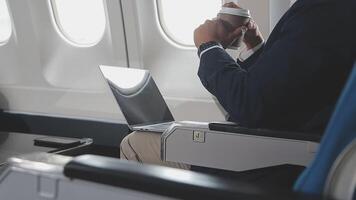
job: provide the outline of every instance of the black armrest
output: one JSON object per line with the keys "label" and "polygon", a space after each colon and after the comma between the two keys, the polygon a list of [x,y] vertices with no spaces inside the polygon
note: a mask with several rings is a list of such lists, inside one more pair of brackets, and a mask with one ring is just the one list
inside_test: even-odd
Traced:
{"label": "black armrest", "polygon": [[[163,167],[146,165],[139,165],[133,162],[124,161],[117,159],[91,155],[83,155],[75,158],[65,166],[64,173],[68,178],[80,179],[123,188],[180,199],[215,199],[242,199],[246,200],[269,199],[319,199],[314,197],[302,197],[286,192],[266,191],[261,188],[235,181],[222,178],[189,171]],[[277,196],[273,194],[278,194]]]}
{"label": "black armrest", "polygon": [[225,132],[241,134],[250,135],[269,137],[287,139],[306,141],[316,142],[320,143],[322,136],[322,134],[318,133],[309,133],[297,132],[279,131],[263,129],[251,129],[239,126],[240,125],[228,122],[226,123],[215,122],[209,124],[209,129],[214,131],[218,131]]}

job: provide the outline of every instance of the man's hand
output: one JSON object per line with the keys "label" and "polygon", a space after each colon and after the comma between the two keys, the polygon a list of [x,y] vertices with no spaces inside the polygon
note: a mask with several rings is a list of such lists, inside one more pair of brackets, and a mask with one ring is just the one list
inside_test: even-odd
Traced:
{"label": "man's hand", "polygon": [[220,43],[225,49],[229,46],[236,41],[236,38],[241,38],[243,34],[243,32],[246,32],[247,28],[248,27],[242,26],[241,26],[232,31],[227,32],[226,30],[227,29],[223,27],[219,29],[219,33],[220,39],[221,37]]}
{"label": "man's hand", "polygon": [[227,2],[229,3],[226,3],[222,6],[224,7],[235,8],[240,9],[238,8],[242,8],[235,3],[233,2]]}
{"label": "man's hand", "polygon": [[201,44],[208,42],[214,41],[219,43],[225,48],[231,44],[235,38],[241,37],[242,33],[242,29],[247,28],[245,27],[240,27],[235,30],[232,32],[227,31],[225,27],[224,26],[223,21],[218,19],[213,19],[215,20],[208,20],[197,28],[194,33],[194,39],[195,45],[198,49],[199,48]]}
{"label": "man's hand", "polygon": [[248,30],[247,31],[244,38],[244,42],[246,45],[248,50],[249,50],[255,47],[260,44],[264,41],[263,37],[257,25],[254,20],[251,19],[247,27]]}
{"label": "man's hand", "polygon": [[201,44],[212,41],[220,42],[218,36],[218,27],[219,25],[217,21],[215,20],[206,20],[204,24],[200,25],[194,32],[194,39],[195,45],[198,49],[199,48]]}
{"label": "man's hand", "polygon": [[[244,38],[244,42],[246,45],[248,50],[253,48],[260,44],[264,41],[263,37],[257,25],[254,20],[251,19],[247,26],[247,31]],[[242,8],[236,4],[232,2],[230,2],[225,4],[224,3],[223,7],[236,8]],[[239,32],[241,28],[237,28],[235,31],[235,35],[239,35]]]}

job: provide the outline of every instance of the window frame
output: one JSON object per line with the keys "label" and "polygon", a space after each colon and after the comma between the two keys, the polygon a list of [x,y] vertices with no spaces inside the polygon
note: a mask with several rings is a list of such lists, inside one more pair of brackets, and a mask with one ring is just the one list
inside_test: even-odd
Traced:
{"label": "window frame", "polygon": [[56,2],[55,1],[57,0],[48,0],[49,2],[51,13],[53,19],[54,25],[58,33],[65,41],[73,46],[80,47],[92,47],[97,45],[102,41],[107,30],[108,22],[107,12],[105,0],[101,0],[103,4],[105,20],[104,23],[104,30],[100,36],[96,41],[89,43],[81,43],[77,41],[74,40],[65,30],[61,24],[59,15],[58,14],[58,10]]}
{"label": "window frame", "polygon": [[7,44],[13,35],[13,24],[11,12],[9,8],[8,1],[9,0],[4,0],[8,15],[10,23],[10,25],[9,30],[10,30],[9,34],[7,38],[3,40],[0,40],[0,46],[3,46]]}
{"label": "window frame", "polygon": [[164,1],[162,0],[155,0],[156,8],[156,15],[158,19],[158,25],[165,37],[169,39],[169,41],[181,48],[192,49],[196,48],[194,44],[186,44],[181,42],[176,38],[175,38],[173,33],[171,33],[165,23],[163,13],[163,9],[161,1]]}

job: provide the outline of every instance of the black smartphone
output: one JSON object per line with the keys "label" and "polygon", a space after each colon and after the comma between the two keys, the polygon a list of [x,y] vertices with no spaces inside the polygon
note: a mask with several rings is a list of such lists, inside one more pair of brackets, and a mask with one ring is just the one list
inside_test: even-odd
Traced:
{"label": "black smartphone", "polygon": [[38,138],[34,139],[34,145],[36,146],[54,148],[68,148],[75,147],[83,143],[82,142],[80,139],[71,138],[55,137],[40,137],[42,138]]}

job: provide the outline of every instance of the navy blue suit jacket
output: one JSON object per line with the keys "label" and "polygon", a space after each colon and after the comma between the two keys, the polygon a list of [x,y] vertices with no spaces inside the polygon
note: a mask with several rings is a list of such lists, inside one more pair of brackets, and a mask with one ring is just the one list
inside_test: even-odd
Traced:
{"label": "navy blue suit jacket", "polygon": [[308,131],[316,130],[321,131],[325,126],[351,69],[356,55],[356,30],[356,11],[355,0],[298,0],[281,19],[262,48],[243,63],[237,62],[228,55],[224,50],[216,48],[207,52],[202,55],[198,74],[204,87],[213,94],[230,115],[230,120],[238,123],[242,126],[253,128],[265,128],[289,130]]}

